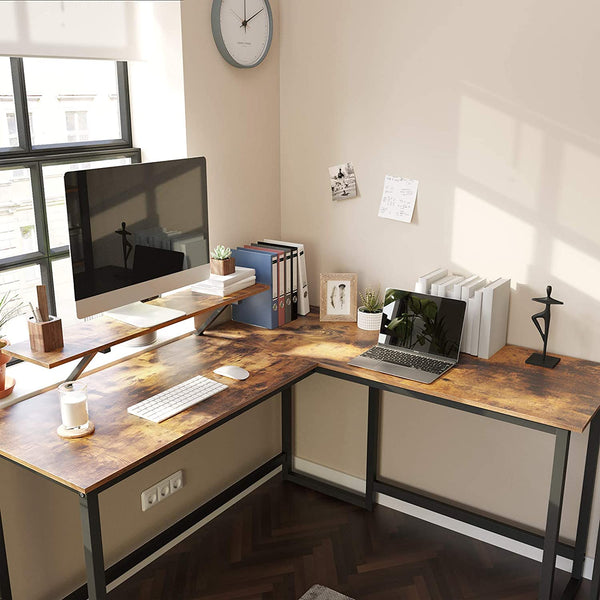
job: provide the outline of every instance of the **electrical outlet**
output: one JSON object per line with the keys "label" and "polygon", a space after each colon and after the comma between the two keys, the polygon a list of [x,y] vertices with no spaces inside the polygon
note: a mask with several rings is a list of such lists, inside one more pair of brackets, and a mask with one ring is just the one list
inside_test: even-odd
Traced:
{"label": "electrical outlet", "polygon": [[166,478],[160,482],[156,485],[158,492],[158,501],[162,501],[171,494],[170,485],[170,479]]}
{"label": "electrical outlet", "polygon": [[157,486],[156,485],[143,491],[141,495],[142,512],[147,510],[159,502],[159,495]]}
{"label": "electrical outlet", "polygon": [[141,497],[142,511],[146,511],[183,487],[183,471],[180,470],[147,489],[141,493]]}
{"label": "electrical outlet", "polygon": [[183,479],[183,472],[184,471],[180,470],[169,477],[170,487],[170,493],[172,494],[178,491],[182,488],[184,484]]}

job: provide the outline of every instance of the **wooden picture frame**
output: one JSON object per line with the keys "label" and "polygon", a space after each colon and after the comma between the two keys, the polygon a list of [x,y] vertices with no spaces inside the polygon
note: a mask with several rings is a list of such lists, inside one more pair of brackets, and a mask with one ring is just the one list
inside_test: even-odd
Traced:
{"label": "wooden picture frame", "polygon": [[320,273],[320,321],[356,322],[357,318],[357,277],[356,273]]}

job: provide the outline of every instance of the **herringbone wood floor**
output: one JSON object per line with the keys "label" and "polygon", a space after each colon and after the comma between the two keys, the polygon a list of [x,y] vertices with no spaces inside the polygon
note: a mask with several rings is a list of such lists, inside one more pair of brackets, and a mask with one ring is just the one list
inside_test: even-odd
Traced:
{"label": "herringbone wood floor", "polygon": [[[360,600],[406,599],[411,600],[535,600],[540,567],[538,563],[379,506],[371,513],[284,481],[277,476],[161,557],[110,593],[109,600],[296,600],[316,582]],[[556,581],[555,597],[559,597],[568,577],[559,570]],[[577,599],[587,597],[588,582],[584,582]]]}

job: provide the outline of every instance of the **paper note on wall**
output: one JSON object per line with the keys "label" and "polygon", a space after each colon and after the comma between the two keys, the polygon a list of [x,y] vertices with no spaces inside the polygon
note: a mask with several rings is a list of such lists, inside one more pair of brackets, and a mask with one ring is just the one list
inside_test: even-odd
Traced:
{"label": "paper note on wall", "polygon": [[411,222],[417,195],[418,183],[419,181],[386,175],[385,177],[383,193],[380,205],[378,216],[383,218],[387,218],[409,223]]}

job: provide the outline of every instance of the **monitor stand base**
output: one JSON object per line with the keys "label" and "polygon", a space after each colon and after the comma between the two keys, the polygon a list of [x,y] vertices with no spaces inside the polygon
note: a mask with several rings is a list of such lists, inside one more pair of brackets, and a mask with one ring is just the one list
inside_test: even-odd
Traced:
{"label": "monitor stand base", "polygon": [[[105,315],[116,320],[132,325],[136,327],[145,328],[154,327],[185,315],[184,311],[161,307],[141,302],[136,302],[105,312]],[[147,334],[133,339],[125,343],[135,347],[148,345],[155,342],[157,336],[156,331],[152,331]]]}

